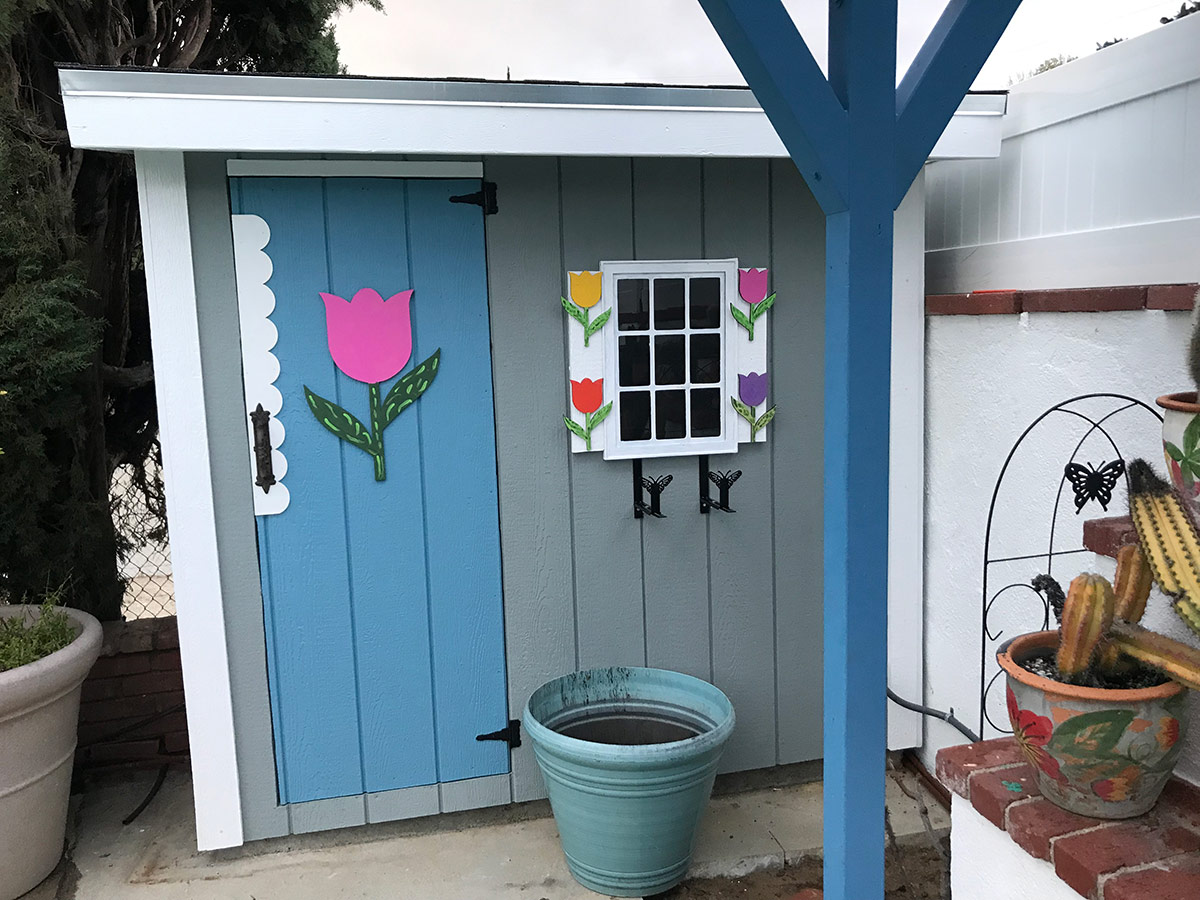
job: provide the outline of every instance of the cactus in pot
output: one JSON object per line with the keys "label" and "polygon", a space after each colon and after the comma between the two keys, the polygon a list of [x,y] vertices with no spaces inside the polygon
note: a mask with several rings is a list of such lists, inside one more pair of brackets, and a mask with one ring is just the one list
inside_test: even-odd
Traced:
{"label": "cactus in pot", "polygon": [[1130,509],[1140,542],[1120,550],[1115,585],[1100,575],[1085,573],[1073,579],[1065,596],[1050,576],[1038,576],[1033,586],[1046,596],[1060,621],[1059,630],[1022,636],[1001,652],[1000,663],[1008,674],[1008,706],[1014,734],[1037,773],[1039,786],[1046,798],[1076,813],[1103,818],[1122,818],[1143,813],[1155,803],[1178,758],[1185,729],[1183,690],[1200,688],[1200,650],[1141,626],[1153,581],[1157,583],[1185,624],[1200,634],[1200,541],[1194,509],[1142,459],[1129,464]]}

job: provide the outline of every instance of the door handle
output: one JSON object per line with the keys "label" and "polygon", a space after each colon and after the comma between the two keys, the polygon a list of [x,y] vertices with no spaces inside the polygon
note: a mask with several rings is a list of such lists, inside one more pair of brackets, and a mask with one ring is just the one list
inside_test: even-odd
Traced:
{"label": "door handle", "polygon": [[253,448],[256,464],[256,473],[255,484],[263,489],[264,493],[269,493],[270,487],[277,483],[273,472],[272,451],[269,428],[270,412],[259,403],[255,409],[249,413],[253,428]]}

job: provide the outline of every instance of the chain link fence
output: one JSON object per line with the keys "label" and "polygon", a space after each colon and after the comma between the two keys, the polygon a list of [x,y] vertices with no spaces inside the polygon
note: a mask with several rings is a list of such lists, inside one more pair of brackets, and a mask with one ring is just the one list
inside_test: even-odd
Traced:
{"label": "chain link fence", "polygon": [[127,620],[172,616],[176,613],[170,552],[161,505],[161,467],[153,458],[140,473],[129,465],[118,467],[114,474],[110,493],[114,524],[120,539],[119,562],[121,576],[126,585],[122,606],[123,617]]}

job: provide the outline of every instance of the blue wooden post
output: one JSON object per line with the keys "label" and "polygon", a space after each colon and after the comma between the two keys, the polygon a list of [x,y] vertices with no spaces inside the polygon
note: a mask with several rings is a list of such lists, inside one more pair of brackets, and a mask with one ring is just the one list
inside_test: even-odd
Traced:
{"label": "blue wooden post", "polygon": [[829,81],[823,76],[779,0],[698,0],[773,123],[827,217],[826,274],[824,566],[824,884],[826,900],[880,900],[883,896],[887,627],[887,469],[884,465],[889,435],[893,214],[1021,0],[951,0],[899,88],[895,88],[897,0],[829,0]]}

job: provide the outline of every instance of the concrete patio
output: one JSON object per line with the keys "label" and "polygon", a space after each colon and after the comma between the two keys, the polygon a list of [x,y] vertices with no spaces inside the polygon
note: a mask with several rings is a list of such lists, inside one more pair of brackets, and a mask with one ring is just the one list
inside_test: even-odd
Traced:
{"label": "concrete patio", "polygon": [[[171,772],[158,795],[132,824],[121,825],[146,797],[156,777],[153,771],[130,771],[91,778],[84,794],[74,796],[75,812],[68,858],[49,879],[21,900],[351,900],[480,900],[589,900],[598,896],[573,882],[563,859],[548,804],[542,802],[257,842],[234,851],[196,853],[190,779],[185,772]],[[820,854],[822,831],[820,781],[730,793],[714,798],[701,832],[691,876],[738,875]],[[888,779],[888,807],[898,840],[926,840],[917,806]],[[940,832],[949,827],[948,817],[929,794],[925,795],[933,827]]]}

